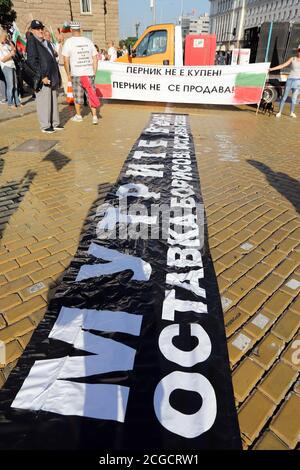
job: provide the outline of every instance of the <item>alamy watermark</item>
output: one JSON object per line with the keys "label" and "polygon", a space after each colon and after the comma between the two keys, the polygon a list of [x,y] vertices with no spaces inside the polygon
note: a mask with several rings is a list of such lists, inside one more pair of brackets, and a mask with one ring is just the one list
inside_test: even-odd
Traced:
{"label": "alamy watermark", "polygon": [[185,202],[179,202],[174,199],[173,204],[152,204],[147,206],[141,203],[129,204],[127,198],[121,198],[111,203],[107,202],[98,207],[95,218],[100,219],[96,228],[97,238],[101,240],[117,239],[124,240],[130,239],[135,240],[139,239],[146,240],[167,240],[169,244],[173,245],[178,244],[189,247],[198,246],[202,247],[204,243],[205,225],[204,208],[203,204],[195,203],[194,199],[190,201],[190,205]]}

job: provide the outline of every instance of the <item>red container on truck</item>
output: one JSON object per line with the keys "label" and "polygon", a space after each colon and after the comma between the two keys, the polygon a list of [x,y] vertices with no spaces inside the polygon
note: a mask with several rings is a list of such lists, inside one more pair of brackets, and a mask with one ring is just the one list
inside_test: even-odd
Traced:
{"label": "red container on truck", "polygon": [[210,65],[214,65],[215,61],[216,45],[216,35],[202,34],[192,35],[187,35],[185,41],[185,46],[184,65],[191,66],[197,66],[201,65],[205,66]]}

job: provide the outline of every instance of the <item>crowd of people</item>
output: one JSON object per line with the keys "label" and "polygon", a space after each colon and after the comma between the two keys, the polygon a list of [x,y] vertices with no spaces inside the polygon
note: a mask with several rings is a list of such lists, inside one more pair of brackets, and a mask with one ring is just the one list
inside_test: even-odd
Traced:
{"label": "crowd of people", "polygon": [[[93,124],[98,124],[97,109],[101,106],[94,83],[99,61],[116,61],[118,57],[128,53],[126,46],[116,48],[113,41],[108,41],[106,49],[101,49],[88,38],[81,34],[81,26],[79,22],[72,21],[69,26],[71,37],[66,38],[64,33],[58,28],[56,36],[38,20],[33,20],[26,34],[26,53],[23,55],[13,42],[6,30],[0,30],[0,104],[7,105],[10,111],[22,106],[21,99],[25,92],[23,83],[25,63],[27,75],[31,76],[32,95],[36,102],[38,118],[42,132],[51,133],[64,129],[60,124],[58,108],[58,92],[62,86],[67,97],[70,82],[73,90],[75,109],[76,113],[72,119],[75,122],[82,122],[81,107],[87,100],[91,110]],[[300,45],[296,57],[292,57],[286,62],[270,69],[272,71],[290,66],[291,70],[280,105],[279,111],[276,116],[280,117],[288,94],[292,89],[291,117],[296,117],[295,107],[300,89]],[[230,58],[219,52],[216,56],[216,65],[225,65]]]}
{"label": "crowd of people", "polygon": [[[101,49],[88,38],[82,35],[80,23],[75,21],[71,22],[68,26],[71,37],[67,37],[59,28],[55,36],[40,20],[33,20],[26,34],[26,51],[23,55],[13,42],[6,30],[0,30],[0,104],[6,105],[10,111],[22,106],[21,100],[25,93],[23,78],[31,85],[32,98],[36,100],[37,114],[42,132],[51,133],[64,129],[60,124],[57,98],[61,86],[66,97],[68,93],[68,85],[72,82],[72,86],[76,115],[71,119],[76,122],[82,122],[81,106],[88,101],[92,114],[92,124],[98,124],[97,109],[101,106],[94,84],[95,77],[98,67],[98,62],[107,61],[113,62],[119,57],[128,53],[125,46],[116,48],[113,41],[108,41],[106,49]],[[32,77],[29,82],[24,75],[24,63],[26,63],[26,72]]]}

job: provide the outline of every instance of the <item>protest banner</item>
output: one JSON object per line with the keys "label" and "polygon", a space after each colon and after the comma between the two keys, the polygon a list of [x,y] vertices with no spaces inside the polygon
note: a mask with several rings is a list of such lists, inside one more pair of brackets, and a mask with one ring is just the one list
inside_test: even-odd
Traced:
{"label": "protest banner", "polygon": [[270,63],[264,63],[241,65],[221,66],[185,67],[155,66],[104,62],[100,62],[98,71],[96,75],[95,83],[99,93],[103,98],[112,99],[178,103],[228,105],[251,104],[260,102]]}

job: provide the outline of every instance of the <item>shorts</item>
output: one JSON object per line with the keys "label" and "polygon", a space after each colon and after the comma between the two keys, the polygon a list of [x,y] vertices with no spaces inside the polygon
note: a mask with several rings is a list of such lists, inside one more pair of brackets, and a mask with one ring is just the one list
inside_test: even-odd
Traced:
{"label": "shorts", "polygon": [[[72,76],[72,81],[73,93],[74,99],[76,104],[81,105],[85,104],[84,103],[84,96],[85,90],[82,85],[80,79],[82,77],[76,76]],[[89,76],[90,82],[92,86],[95,90],[96,93],[96,91],[94,83],[94,76]]]}

